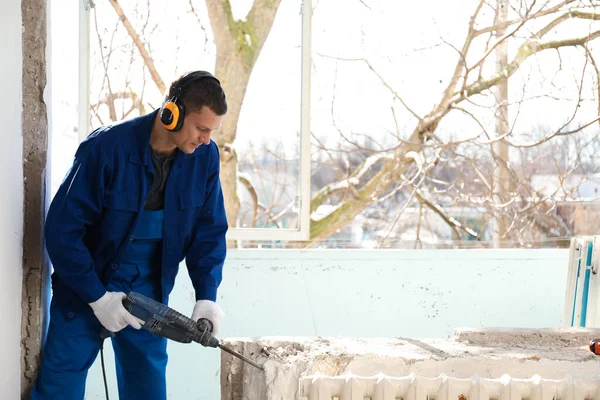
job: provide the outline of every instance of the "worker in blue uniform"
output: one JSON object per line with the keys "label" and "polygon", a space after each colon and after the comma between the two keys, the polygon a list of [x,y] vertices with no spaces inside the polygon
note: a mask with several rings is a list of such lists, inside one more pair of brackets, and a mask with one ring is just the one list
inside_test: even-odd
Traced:
{"label": "worker in blue uniform", "polygon": [[78,148],[71,168],[51,203],[45,225],[46,247],[53,266],[50,320],[39,373],[31,399],[83,399],[88,370],[98,355],[101,344],[100,334],[103,328],[116,334],[111,339],[114,350],[120,399],[166,400],[166,375],[167,355],[165,338],[140,329],[140,322],[123,307],[122,300],[132,290],[166,304],[181,262],[185,259],[196,297],[191,319],[206,318],[212,323],[212,335],[217,335],[223,313],[215,301],[226,254],[227,223],[219,174],[219,153],[217,145],[210,138],[211,132],[219,128],[227,110],[226,97],[218,79],[206,71],[194,71],[173,82],[162,108],[149,114],[95,130]]}

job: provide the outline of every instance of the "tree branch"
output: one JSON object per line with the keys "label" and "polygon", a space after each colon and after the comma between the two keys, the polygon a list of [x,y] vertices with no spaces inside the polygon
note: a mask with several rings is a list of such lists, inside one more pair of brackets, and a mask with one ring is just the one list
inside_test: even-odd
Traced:
{"label": "tree branch", "polygon": [[[357,192],[358,198],[341,202],[337,208],[331,213],[325,217],[317,221],[311,221],[311,238],[326,237],[333,233],[348,221],[352,219],[361,212],[378,197],[388,189],[390,188],[393,182],[392,175],[392,162],[387,162],[376,175]],[[311,210],[314,204],[311,201]]]}
{"label": "tree branch", "polygon": [[463,225],[452,217],[446,215],[440,206],[425,198],[423,192],[419,189],[415,187],[416,191],[415,194],[419,201],[424,204],[444,220],[447,225],[452,228],[457,239],[460,239],[461,237],[459,229],[464,231],[471,236],[475,238],[479,239],[478,235],[475,231],[470,228]]}
{"label": "tree branch", "polygon": [[246,176],[242,174],[238,174],[238,180],[241,182],[251,195],[253,203],[253,216],[251,226],[254,228],[256,225],[257,218],[259,205],[257,193],[250,181]]}
{"label": "tree branch", "polygon": [[520,144],[513,142],[508,139],[505,139],[508,144],[513,147],[518,148],[529,148],[538,146],[550,140],[555,137],[560,136],[565,136],[573,134],[578,132],[590,126],[596,122],[600,121],[600,116],[577,128],[569,131],[564,131],[560,130],[560,129],[538,141],[532,143],[526,144]]}
{"label": "tree branch", "polygon": [[[566,0],[547,10],[543,10],[533,14],[528,17],[527,20],[528,21],[558,12],[564,6],[574,2],[575,0]],[[498,30],[505,29],[510,26],[521,22],[524,19],[521,18],[517,19],[508,21],[479,30],[476,32],[476,36],[478,36],[486,33],[490,33]]]}
{"label": "tree branch", "polygon": [[144,61],[144,63],[157,87],[161,93],[166,93],[166,87],[163,81],[155,67],[153,61],[137,33],[126,16],[118,1],[119,0],[109,0],[127,31],[129,35],[138,49]]}
{"label": "tree branch", "polygon": [[[481,0],[475,12],[471,18],[469,25],[468,33],[462,48],[460,51],[452,46],[457,52],[459,56],[459,60],[457,62],[452,76],[449,83],[444,91],[442,95],[442,102],[447,102],[447,99],[451,98],[452,94],[455,92],[463,70],[466,66],[466,62],[465,55],[467,54],[475,35],[474,25],[477,17],[485,1]],[[464,81],[466,85],[467,78],[465,75]]]}
{"label": "tree branch", "polygon": [[561,23],[571,18],[575,18],[593,20],[600,20],[600,15],[594,13],[590,13],[584,12],[577,10],[571,10],[558,17],[552,21],[538,32],[536,36],[537,38],[541,38],[544,36]]}
{"label": "tree branch", "polygon": [[313,198],[311,201],[311,207],[310,211],[313,212],[317,209],[319,205],[323,204],[325,200],[337,193],[348,190],[349,188],[357,186],[360,182],[360,179],[374,166],[380,161],[386,159],[394,159],[393,153],[390,152],[386,153],[378,153],[370,156],[358,167],[350,177],[341,181],[332,183],[323,187]]}
{"label": "tree branch", "polygon": [[131,91],[127,92],[120,92],[107,94],[104,98],[100,99],[96,104],[90,104],[90,109],[97,112],[100,105],[106,105],[110,107],[114,108],[114,104],[115,100],[122,99],[132,99],[132,104],[131,108],[128,112],[124,114],[124,117],[128,115],[131,111],[131,109],[137,109],[140,111],[140,115],[145,115],[146,111],[144,106],[140,98],[136,93]]}
{"label": "tree branch", "polygon": [[598,114],[600,117],[600,70],[595,60],[590,51],[586,46],[585,48],[586,54],[587,54],[594,69],[596,74],[596,84],[597,96],[596,96],[598,103]]}
{"label": "tree branch", "polygon": [[[247,17],[247,22],[252,28],[250,36],[250,40],[255,41],[252,45],[255,49],[262,49],[263,46],[269,34],[279,7],[281,0],[254,0],[253,5]],[[254,58],[252,64],[253,66],[259,53],[259,52],[255,50]]]}
{"label": "tree branch", "polygon": [[189,0],[190,9],[195,16],[201,29],[204,33],[204,42],[205,50],[208,43],[208,37],[207,32],[193,4],[193,0]]}
{"label": "tree branch", "polygon": [[501,79],[510,77],[517,71],[522,63],[530,56],[547,49],[558,49],[562,47],[582,46],[586,43],[600,37],[600,30],[594,32],[587,36],[576,38],[552,41],[543,43],[539,43],[533,39],[530,39],[520,47],[515,57],[507,66],[503,71],[485,80],[476,82],[468,86],[465,92],[454,94],[453,103],[456,104],[468,97],[478,94],[496,85]]}
{"label": "tree branch", "polygon": [[215,42],[217,49],[228,49],[232,39],[231,36],[230,25],[233,21],[233,17],[231,7],[229,0],[206,0],[206,4]]}

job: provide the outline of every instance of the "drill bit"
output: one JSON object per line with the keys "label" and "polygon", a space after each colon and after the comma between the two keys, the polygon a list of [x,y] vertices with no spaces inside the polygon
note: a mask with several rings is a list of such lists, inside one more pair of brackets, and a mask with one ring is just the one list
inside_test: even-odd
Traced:
{"label": "drill bit", "polygon": [[264,368],[260,365],[256,363],[248,358],[232,350],[221,344],[218,344],[218,347],[227,352],[235,356],[259,369],[264,371]]}

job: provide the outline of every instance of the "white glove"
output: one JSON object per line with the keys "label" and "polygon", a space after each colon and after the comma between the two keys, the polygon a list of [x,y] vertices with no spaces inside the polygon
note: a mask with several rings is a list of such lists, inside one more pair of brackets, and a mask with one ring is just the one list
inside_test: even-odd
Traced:
{"label": "white glove", "polygon": [[126,294],[121,292],[111,292],[107,291],[101,298],[96,301],[89,304],[98,320],[108,331],[117,332],[130,325],[134,328],[139,330],[144,322],[128,312],[123,305],[122,300],[126,298]]}
{"label": "white glove", "polygon": [[224,313],[218,304],[212,301],[208,300],[200,300],[195,303],[192,315],[192,320],[197,321],[202,318],[209,320],[212,324],[213,328],[211,333],[214,337],[218,334],[222,317],[223,317]]}

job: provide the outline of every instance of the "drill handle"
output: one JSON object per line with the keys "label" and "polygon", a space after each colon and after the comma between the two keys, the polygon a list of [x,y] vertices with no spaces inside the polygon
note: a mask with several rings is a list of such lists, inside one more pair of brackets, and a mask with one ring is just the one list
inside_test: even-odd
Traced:
{"label": "drill handle", "polygon": [[143,328],[153,333],[181,343],[190,343],[193,339],[197,331],[195,322],[184,315],[159,302],[140,294],[136,292],[130,292],[123,301],[124,306],[127,311],[144,322]]}

